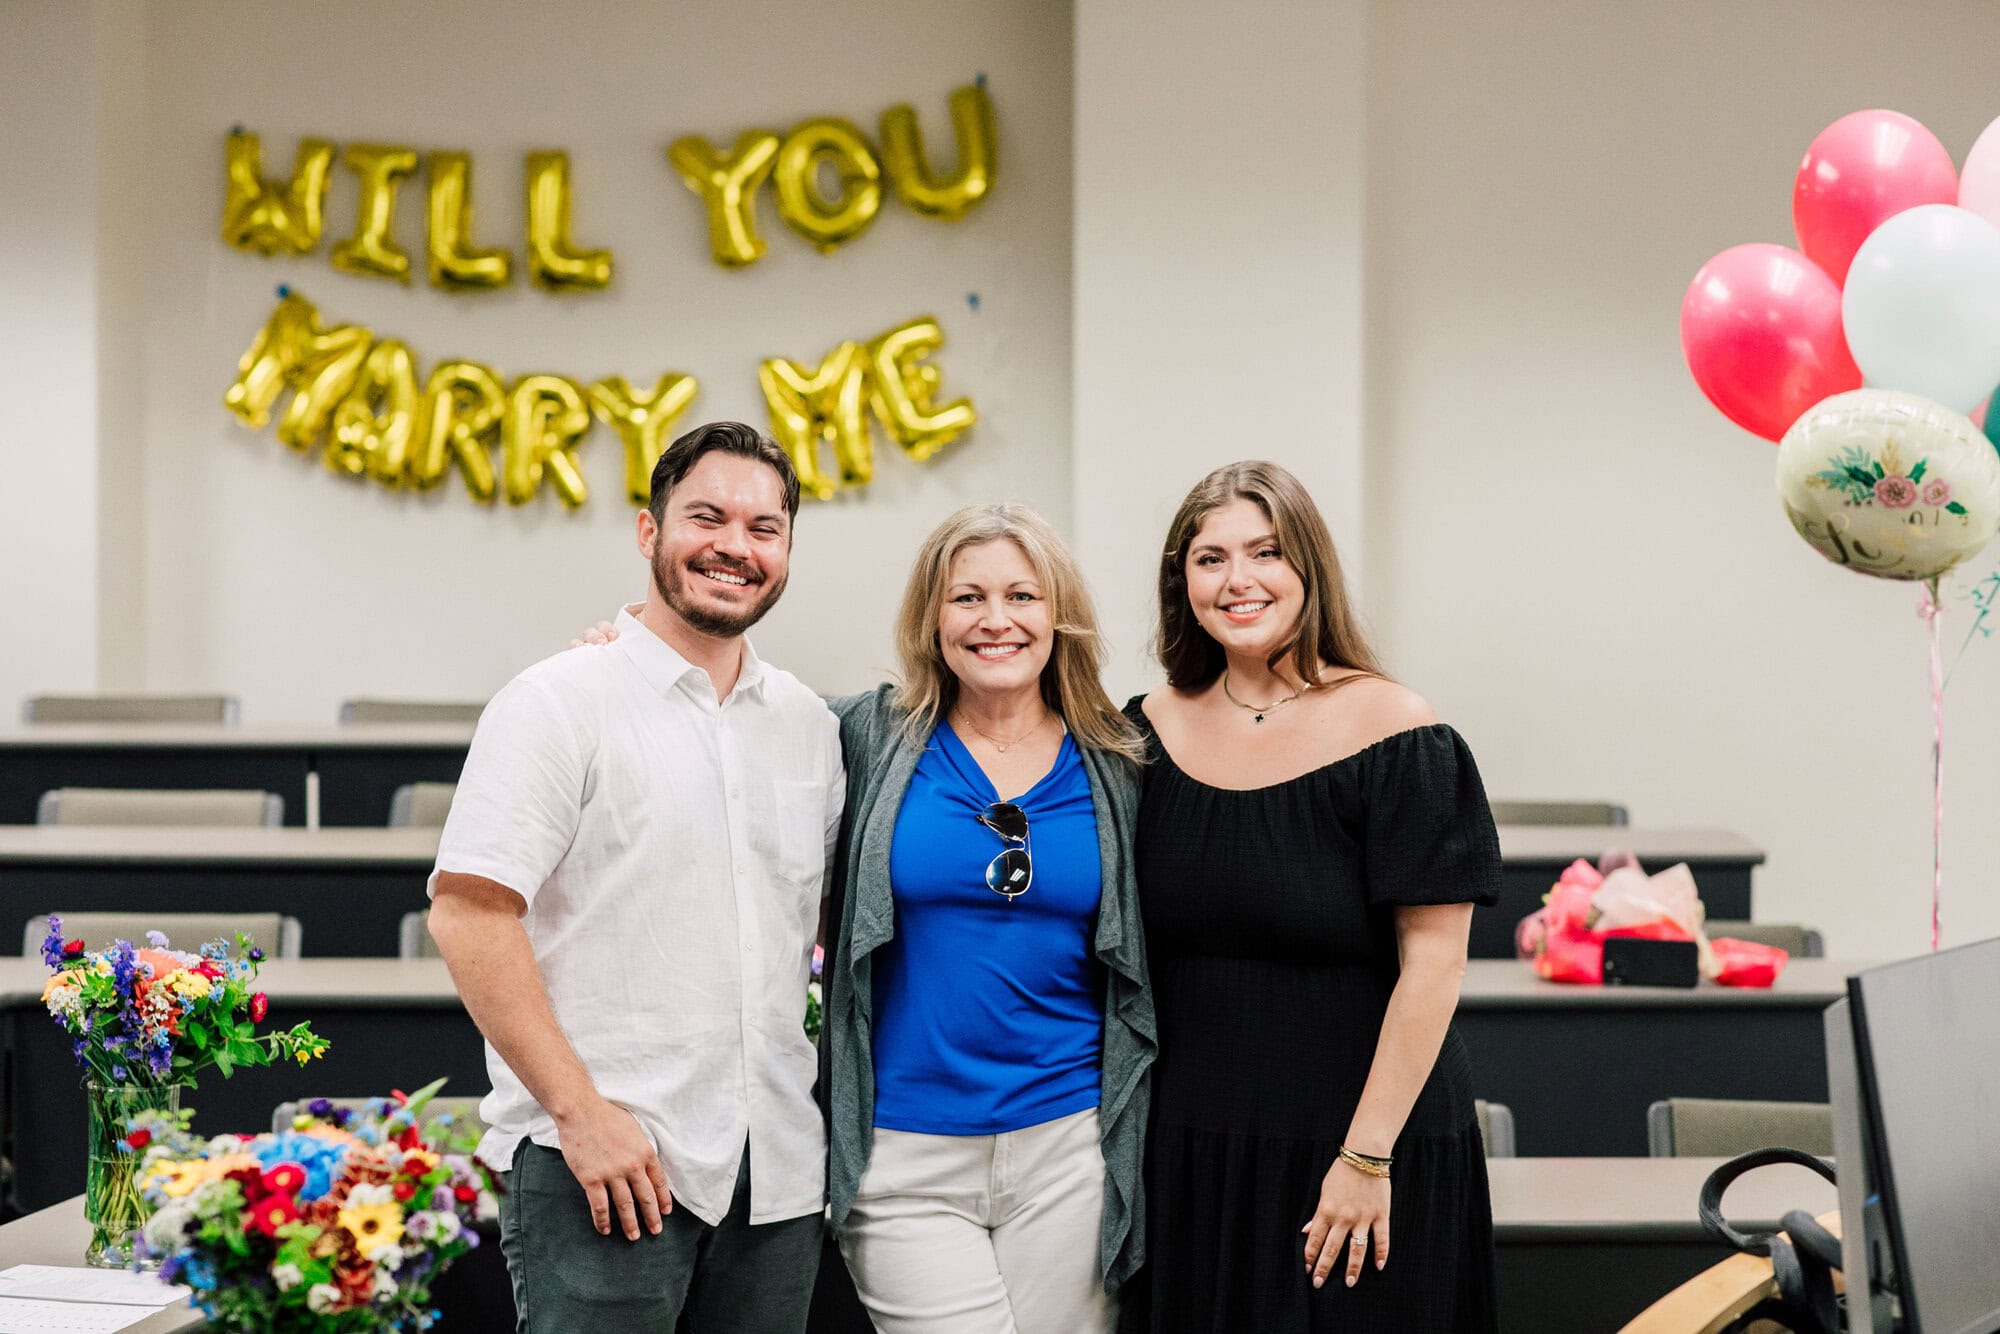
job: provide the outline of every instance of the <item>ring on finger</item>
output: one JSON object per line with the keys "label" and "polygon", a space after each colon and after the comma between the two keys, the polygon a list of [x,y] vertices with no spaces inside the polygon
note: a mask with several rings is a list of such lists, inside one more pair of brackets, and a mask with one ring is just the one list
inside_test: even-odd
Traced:
{"label": "ring on finger", "polygon": [[1357,1231],[1351,1234],[1351,1245],[1357,1248],[1364,1247],[1367,1241],[1367,1233],[1364,1231]]}

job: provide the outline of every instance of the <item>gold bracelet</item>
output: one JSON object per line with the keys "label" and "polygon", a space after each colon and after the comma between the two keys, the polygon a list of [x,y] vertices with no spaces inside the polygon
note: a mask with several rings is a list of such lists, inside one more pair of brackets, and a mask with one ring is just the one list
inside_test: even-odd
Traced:
{"label": "gold bracelet", "polygon": [[1381,1179],[1388,1179],[1391,1175],[1391,1158],[1363,1155],[1344,1146],[1339,1147],[1338,1159],[1366,1175]]}

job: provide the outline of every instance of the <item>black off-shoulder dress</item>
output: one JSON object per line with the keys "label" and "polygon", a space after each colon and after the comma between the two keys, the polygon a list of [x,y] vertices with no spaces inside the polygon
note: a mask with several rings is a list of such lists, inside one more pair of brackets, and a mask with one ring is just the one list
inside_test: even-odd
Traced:
{"label": "black off-shoulder dress", "polygon": [[1395,906],[1497,901],[1501,869],[1497,836],[1474,760],[1460,735],[1442,723],[1408,730],[1290,781],[1250,790],[1217,789],[1188,777],[1164,751],[1136,699],[1125,710],[1147,739],[1150,758],[1137,825],[1136,862],[1160,1036],[1146,1164],[1147,1265],[1124,1290],[1124,1329],[1159,1332],[1403,1334],[1496,1329],[1491,1209],[1465,1049],[1451,1032],[1393,1150],[1390,1263],[1346,1288],[1343,1264],[1315,1291],[1304,1268],[1302,1232],[1363,1090],[1399,967],[1392,920]]}

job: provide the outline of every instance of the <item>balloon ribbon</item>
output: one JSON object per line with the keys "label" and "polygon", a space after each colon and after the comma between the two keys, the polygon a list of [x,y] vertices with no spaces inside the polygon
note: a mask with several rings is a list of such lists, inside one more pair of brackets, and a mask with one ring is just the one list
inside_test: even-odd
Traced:
{"label": "balloon ribbon", "polygon": [[1919,613],[1928,626],[1931,692],[1933,709],[1933,878],[1931,908],[1931,950],[1937,952],[1940,942],[1940,920],[1942,873],[1942,826],[1943,816],[1942,761],[1944,673],[1942,663],[1941,638],[1942,609],[1938,577],[1934,576],[1924,582],[1924,592],[1919,605]]}

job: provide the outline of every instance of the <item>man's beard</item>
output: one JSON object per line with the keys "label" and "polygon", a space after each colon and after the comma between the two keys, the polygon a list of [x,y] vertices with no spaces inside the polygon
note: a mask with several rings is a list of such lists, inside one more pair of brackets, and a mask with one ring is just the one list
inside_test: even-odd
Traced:
{"label": "man's beard", "polygon": [[[713,611],[696,604],[687,591],[686,580],[705,577],[684,565],[678,566],[662,552],[656,555],[651,566],[654,586],[668,607],[696,632],[720,639],[742,635],[765,615],[784,591],[788,577],[782,577],[767,586],[753,605],[739,612],[727,613]],[[710,567],[754,582],[758,577],[754,568],[728,561],[711,561]]]}

